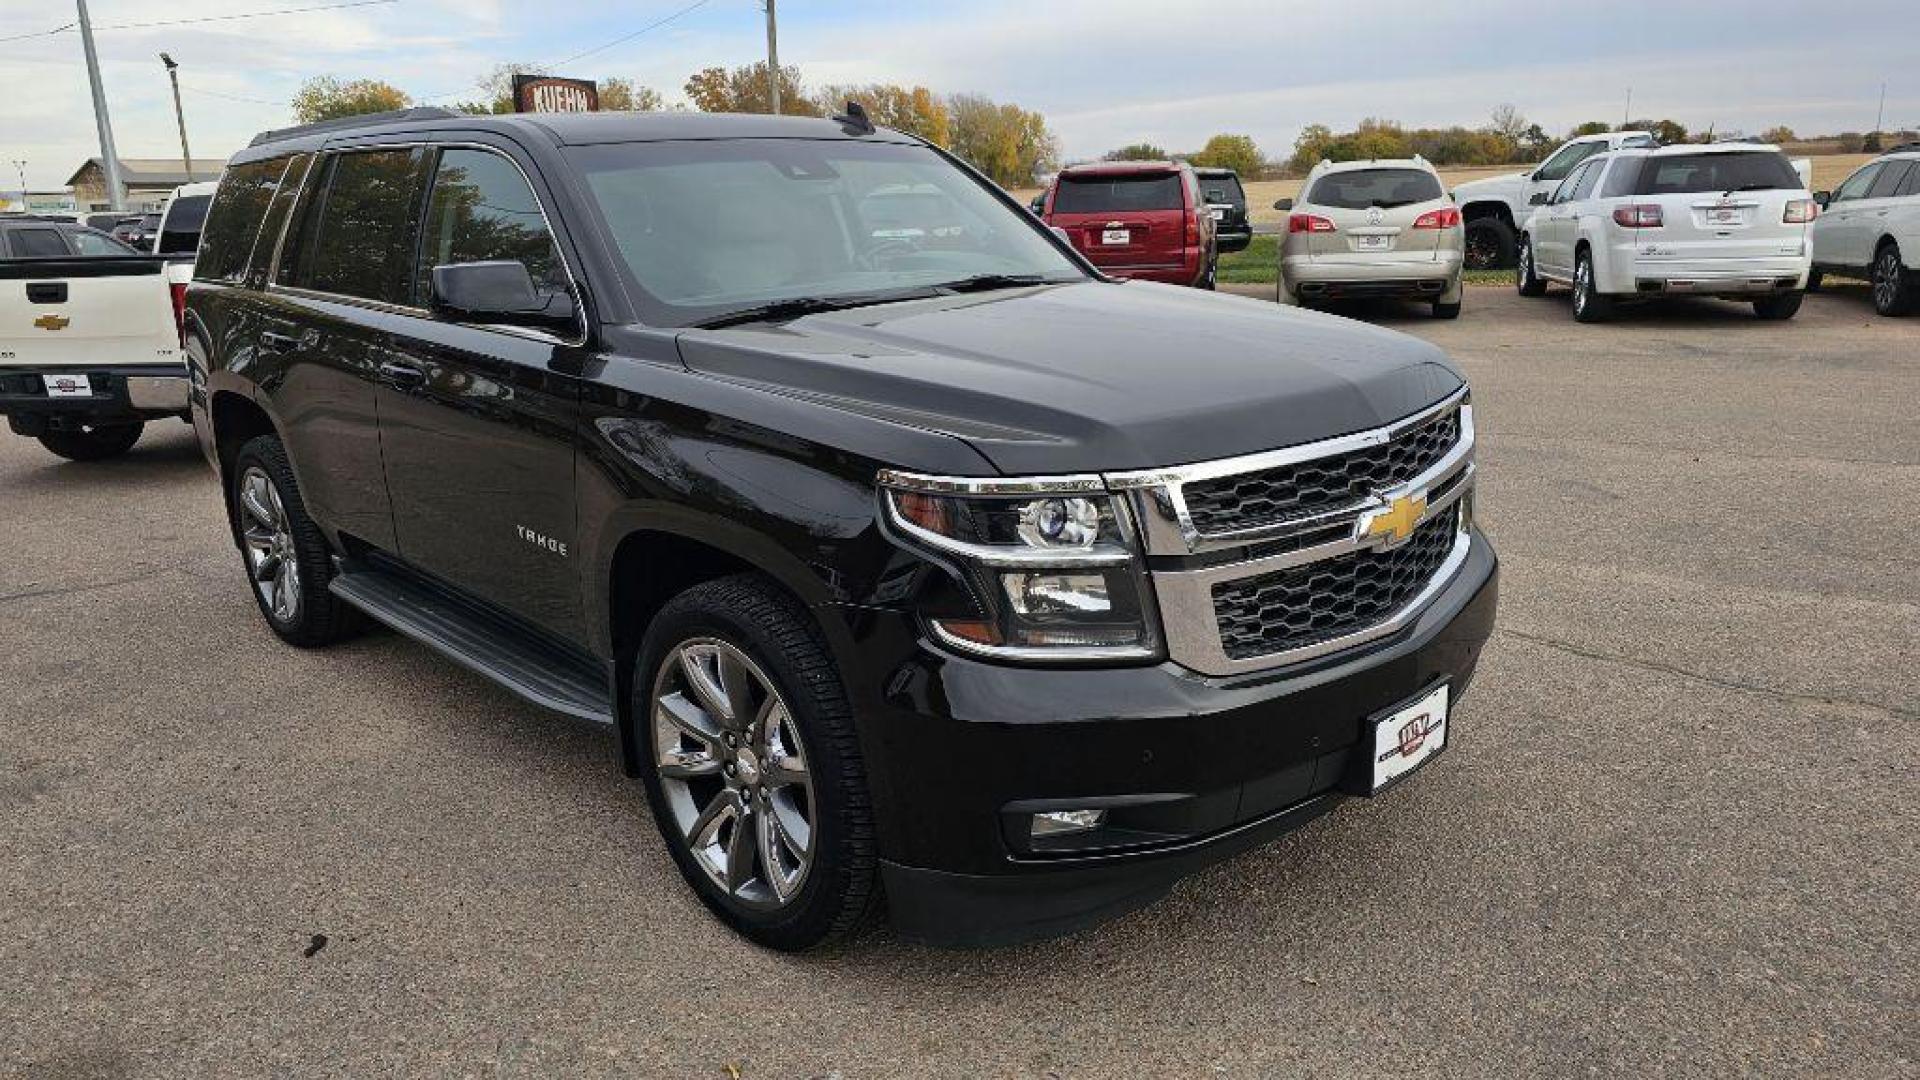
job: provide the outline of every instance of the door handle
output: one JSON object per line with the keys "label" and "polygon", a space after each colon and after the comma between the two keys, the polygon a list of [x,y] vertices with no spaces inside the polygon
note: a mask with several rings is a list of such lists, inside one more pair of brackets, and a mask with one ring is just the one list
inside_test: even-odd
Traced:
{"label": "door handle", "polygon": [[262,331],[257,339],[263,351],[276,353],[289,351],[293,349],[297,343],[297,339],[293,336],[272,331]]}
{"label": "door handle", "polygon": [[398,389],[405,390],[417,389],[426,383],[426,373],[420,368],[410,364],[395,362],[387,362],[381,364],[377,370],[381,380]]}

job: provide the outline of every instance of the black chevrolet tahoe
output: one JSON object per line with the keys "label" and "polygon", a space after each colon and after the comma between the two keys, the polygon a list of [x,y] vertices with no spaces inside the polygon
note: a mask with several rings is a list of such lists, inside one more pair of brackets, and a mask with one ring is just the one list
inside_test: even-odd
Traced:
{"label": "black chevrolet tahoe", "polygon": [[756,943],[796,951],[844,936],[883,905],[902,934],[946,943],[989,944],[1061,932],[1148,902],[1189,872],[1393,783],[1447,745],[1449,708],[1467,687],[1495,614],[1496,556],[1473,520],[1474,423],[1467,385],[1439,350],[1402,335],[1243,298],[1106,279],[1002,191],[936,146],[871,125],[853,108],[834,120],[673,113],[471,117],[424,109],[266,133],[230,161],[213,204],[186,303],[192,418],[220,484],[249,586],[272,630],[294,646],[324,646],[378,620],[552,711],[614,726],[621,768],[641,781],[678,869],[711,910]]}

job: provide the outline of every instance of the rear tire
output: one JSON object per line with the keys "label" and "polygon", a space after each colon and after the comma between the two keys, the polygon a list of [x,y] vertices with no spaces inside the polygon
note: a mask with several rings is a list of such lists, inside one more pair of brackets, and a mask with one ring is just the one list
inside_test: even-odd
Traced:
{"label": "rear tire", "polygon": [[1824,272],[1818,269],[1810,270],[1807,280],[1805,291],[1810,293],[1819,291],[1824,281]]}
{"label": "rear tire", "polygon": [[1436,302],[1432,305],[1432,313],[1435,318],[1446,320],[1457,319],[1460,314],[1462,305],[1460,301],[1450,303]]}
{"label": "rear tire", "polygon": [[852,935],[872,915],[878,900],[877,855],[865,775],[848,700],[837,668],[812,617],[797,601],[764,576],[748,573],[697,584],[669,601],[650,624],[635,664],[632,743],[643,756],[638,764],[660,833],[684,877],[705,905],[740,934],[765,947],[797,953]]}
{"label": "rear tire", "polygon": [[1590,251],[1583,249],[1577,252],[1573,301],[1573,311],[1576,321],[1583,323],[1596,323],[1606,321],[1614,313],[1612,300],[1598,290]]}
{"label": "rear tire", "polygon": [[1754,301],[1753,306],[1757,317],[1764,320],[1781,321],[1792,319],[1802,306],[1804,294],[1796,291],[1777,295]]}
{"label": "rear tire", "polygon": [[1870,279],[1875,309],[1882,316],[1900,316],[1913,311],[1920,296],[1920,284],[1916,284],[1916,274],[1905,267],[1901,254],[1896,244],[1890,241],[1883,244],[1877,252],[1870,273]]}
{"label": "rear tire", "polygon": [[1209,261],[1199,287],[1208,291],[1215,291],[1217,287],[1218,256],[1217,252]]}
{"label": "rear tire", "polygon": [[289,644],[303,648],[327,645],[353,635],[365,625],[360,613],[331,594],[327,587],[333,575],[332,553],[322,531],[306,511],[284,448],[276,436],[259,436],[244,444],[234,462],[229,500],[236,537],[257,605],[275,633]]}
{"label": "rear tire", "polygon": [[1496,270],[1512,265],[1516,255],[1514,227],[1498,216],[1487,216],[1468,221],[1465,228],[1465,266],[1472,270]]}
{"label": "rear tire", "polygon": [[119,456],[131,449],[139,439],[144,429],[144,422],[136,422],[96,426],[90,425],[78,429],[48,430],[37,438],[47,450],[63,458],[78,462],[95,462]]}
{"label": "rear tire", "polygon": [[1516,269],[1516,285],[1519,296],[1535,298],[1545,295],[1547,288],[1546,281],[1538,277],[1535,268],[1530,238],[1524,235],[1520,238]]}

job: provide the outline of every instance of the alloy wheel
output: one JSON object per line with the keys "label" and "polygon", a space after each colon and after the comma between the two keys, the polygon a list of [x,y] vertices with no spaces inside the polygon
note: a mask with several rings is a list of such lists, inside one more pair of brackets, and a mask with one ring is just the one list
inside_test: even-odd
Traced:
{"label": "alloy wheel", "polygon": [[654,764],[678,835],[711,882],[741,905],[763,909],[783,907],[799,893],[813,864],[815,802],[807,763],[795,721],[784,699],[761,669],[743,651],[718,638],[696,638],[681,642],[665,655],[651,695]]}
{"label": "alloy wheel", "polygon": [[244,472],[238,486],[239,502],[245,518],[242,533],[247,561],[253,582],[263,604],[279,623],[291,623],[299,613],[302,586],[298,555],[286,510],[278,489],[264,469],[253,465]]}
{"label": "alloy wheel", "polygon": [[1582,258],[1576,269],[1576,280],[1573,301],[1576,312],[1584,312],[1588,304],[1589,296],[1592,284],[1591,262]]}
{"label": "alloy wheel", "polygon": [[1883,248],[1875,262],[1872,278],[1872,286],[1876,305],[1882,312],[1892,310],[1897,304],[1903,269],[1897,249],[1890,245]]}

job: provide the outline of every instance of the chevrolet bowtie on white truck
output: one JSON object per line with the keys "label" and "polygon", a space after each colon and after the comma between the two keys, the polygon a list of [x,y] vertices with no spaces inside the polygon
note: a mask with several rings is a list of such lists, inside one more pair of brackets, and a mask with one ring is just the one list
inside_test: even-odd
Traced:
{"label": "chevrolet bowtie on white truck", "polygon": [[1466,263],[1467,269],[1498,269],[1513,266],[1519,230],[1533,210],[1529,203],[1537,193],[1551,193],[1568,174],[1594,154],[1625,147],[1654,145],[1654,137],[1648,131],[1618,131],[1579,137],[1566,142],[1542,163],[1529,171],[1491,177],[1458,185],[1452,194],[1465,222]]}
{"label": "chevrolet bowtie on white truck", "polygon": [[38,439],[51,452],[73,460],[92,462],[130,450],[149,420],[187,417],[187,376],[181,351],[178,313],[192,261],[132,253],[102,234],[68,223],[22,218],[0,222],[0,410],[14,433]]}

